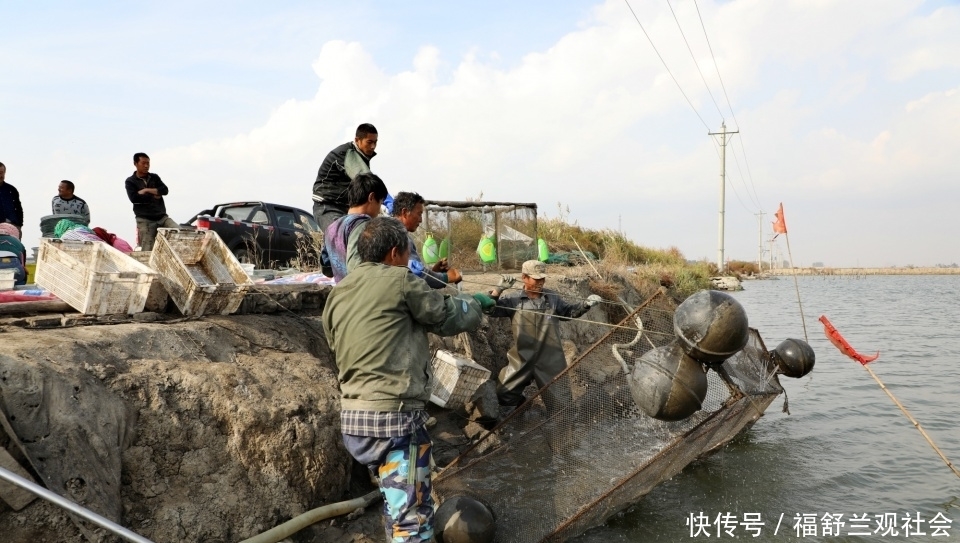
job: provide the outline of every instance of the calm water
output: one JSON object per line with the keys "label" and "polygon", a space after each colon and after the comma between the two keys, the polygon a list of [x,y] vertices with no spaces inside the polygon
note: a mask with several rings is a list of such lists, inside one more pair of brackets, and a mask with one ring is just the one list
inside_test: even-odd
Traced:
{"label": "calm water", "polygon": [[[818,316],[825,315],[860,353],[882,352],[871,368],[920,423],[955,466],[960,466],[960,318],[960,276],[876,276],[859,279],[850,277],[798,278],[799,289],[809,340],[817,355],[813,373],[801,379],[780,378],[786,389],[791,415],[781,413],[782,399],[775,401],[756,425],[721,452],[691,466],[604,527],[588,533],[577,543],[675,541],[735,541],[727,534],[717,537],[716,524],[710,527],[712,537],[692,537],[687,517],[701,513],[715,520],[718,514],[729,513],[740,522],[745,514],[758,513],[766,524],[755,538],[741,526],[734,529],[739,541],[960,541],[960,479],[954,475],[863,367],[840,354],[825,338]],[[769,349],[788,337],[804,338],[793,277],[778,280],[745,282],[745,291],[735,294],[746,310],[752,327],[758,328]],[[875,515],[889,514],[922,519],[922,536],[878,532],[870,536],[852,536],[850,532],[871,532],[879,527]],[[839,537],[822,535],[824,514],[843,514]],[[951,521],[946,536],[932,537],[933,529],[927,524],[938,512]],[[797,515],[816,515],[799,535],[794,527]],[[850,516],[869,515],[869,526],[850,526]],[[773,532],[782,515],[778,535]]]}

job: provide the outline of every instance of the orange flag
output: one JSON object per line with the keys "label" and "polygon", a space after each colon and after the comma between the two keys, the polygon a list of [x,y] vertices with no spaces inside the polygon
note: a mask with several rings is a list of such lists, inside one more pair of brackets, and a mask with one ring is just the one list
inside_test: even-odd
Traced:
{"label": "orange flag", "polygon": [[774,238],[779,234],[787,234],[787,228],[785,222],[783,207],[781,202],[779,208],[775,213],[776,221],[773,222],[773,230],[776,234]]}

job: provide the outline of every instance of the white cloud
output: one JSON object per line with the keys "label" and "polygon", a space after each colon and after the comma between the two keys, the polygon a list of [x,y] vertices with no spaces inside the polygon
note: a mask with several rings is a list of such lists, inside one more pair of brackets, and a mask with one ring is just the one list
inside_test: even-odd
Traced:
{"label": "white cloud", "polygon": [[[373,167],[393,190],[415,190],[433,199],[460,199],[480,193],[492,200],[536,201],[549,214],[558,201],[570,206],[573,218],[591,227],[614,227],[622,219],[624,230],[642,244],[658,247],[677,246],[690,258],[716,255],[718,161],[716,148],[621,0],[598,5],[591,18],[544,50],[529,52],[511,67],[501,67],[499,51],[473,49],[459,58],[425,38],[406,70],[389,72],[360,42],[327,41],[311,66],[318,80],[315,95],[278,102],[265,119],[244,119],[248,128],[230,137],[179,132],[177,143],[153,151],[153,166],[172,187],[167,208],[181,221],[212,203],[242,199],[271,200],[310,209],[310,185],[327,150],[349,139],[360,121],[378,125],[381,141]],[[852,216],[823,213],[826,207],[895,202],[908,205],[904,187],[924,197],[951,189],[958,169],[954,159],[960,151],[960,103],[957,76],[956,6],[916,15],[918,3],[861,1],[779,2],[745,0],[699,5],[747,150],[752,182],[743,180],[728,154],[727,255],[750,260],[756,252],[757,196],[769,217],[777,201],[785,201],[799,239],[811,244],[794,250],[834,265],[870,264],[867,256],[853,256],[827,233],[851,228]],[[133,221],[119,185],[131,168],[117,157],[60,150],[48,154],[45,164],[10,169],[11,183],[28,170],[33,178],[54,179],[67,163],[83,184],[103,194],[92,206],[108,226],[130,236]],[[711,131],[719,129],[720,118],[692,62],[668,8],[660,2],[634,0],[631,5]],[[692,3],[675,3],[676,14],[723,111],[727,107]],[[960,260],[960,254],[939,258],[946,245],[937,234],[916,230],[927,252],[914,245],[914,263]],[[47,201],[54,184],[25,191],[36,201]],[[103,163],[110,163],[110,180],[103,179]],[[743,160],[740,142],[734,142],[737,160]]]}

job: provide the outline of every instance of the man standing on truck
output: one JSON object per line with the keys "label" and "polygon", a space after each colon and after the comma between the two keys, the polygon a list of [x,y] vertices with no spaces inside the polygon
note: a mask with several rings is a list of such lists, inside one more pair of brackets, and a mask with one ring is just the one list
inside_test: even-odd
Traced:
{"label": "man standing on truck", "polygon": [[138,152],[133,155],[133,161],[136,169],[133,175],[127,178],[125,182],[125,188],[129,199],[133,205],[133,209],[136,220],[139,243],[142,251],[152,251],[158,228],[178,228],[179,224],[174,221],[167,215],[163,196],[167,195],[169,190],[158,175],[150,172],[150,158],[146,153]]}
{"label": "man standing on truck", "polygon": [[363,123],[357,127],[354,141],[340,145],[329,152],[320,166],[313,187],[313,213],[321,231],[325,232],[331,223],[346,214],[348,209],[347,190],[350,183],[359,173],[370,173],[370,161],[375,156],[378,137],[377,129],[371,124]]}

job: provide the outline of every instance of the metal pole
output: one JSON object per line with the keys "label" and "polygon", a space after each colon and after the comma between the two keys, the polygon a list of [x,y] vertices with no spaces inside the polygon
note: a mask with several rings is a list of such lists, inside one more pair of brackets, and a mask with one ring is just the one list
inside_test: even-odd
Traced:
{"label": "metal pole", "polygon": [[109,520],[102,516],[83,507],[5,469],[0,466],[0,478],[14,485],[24,489],[103,528],[129,541],[137,543],[153,543],[153,542]]}
{"label": "metal pole", "polygon": [[764,214],[762,211],[758,213],[758,258],[757,262],[758,266],[758,273],[762,273],[762,259],[763,249],[762,245],[763,241],[762,238],[763,222],[763,218]]}
{"label": "metal pole", "polygon": [[727,132],[724,121],[721,125],[721,131],[717,133],[708,133],[711,135],[721,135],[721,161],[720,184],[719,220],[718,239],[718,258],[717,265],[719,274],[722,274],[724,270],[724,236],[725,214],[725,149],[727,140],[725,135],[737,133],[740,131]]}

